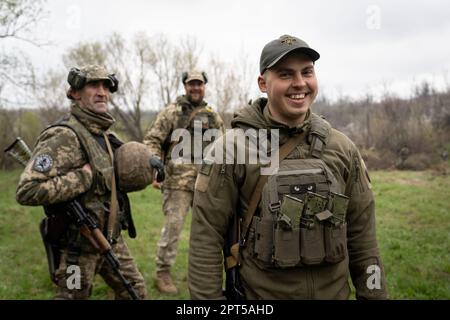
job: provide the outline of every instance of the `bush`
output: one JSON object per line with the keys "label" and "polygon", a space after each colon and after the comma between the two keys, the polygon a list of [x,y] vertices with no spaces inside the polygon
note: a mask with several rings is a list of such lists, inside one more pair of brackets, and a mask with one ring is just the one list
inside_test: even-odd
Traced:
{"label": "bush", "polygon": [[370,149],[362,149],[360,150],[362,158],[364,159],[366,166],[369,170],[382,170],[391,169],[395,167],[396,158],[397,158],[395,154],[389,151],[380,152],[372,148]]}
{"label": "bush", "polygon": [[424,170],[430,167],[433,161],[432,160],[429,154],[419,153],[421,154],[413,154],[406,159],[405,161],[400,164],[399,163],[398,169],[405,170],[412,170],[419,171]]}

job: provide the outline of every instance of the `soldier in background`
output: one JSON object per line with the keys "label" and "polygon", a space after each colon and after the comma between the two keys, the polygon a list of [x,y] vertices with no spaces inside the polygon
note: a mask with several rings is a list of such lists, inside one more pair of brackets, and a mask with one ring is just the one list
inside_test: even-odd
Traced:
{"label": "soldier in background", "polygon": [[[108,130],[115,121],[108,111],[109,94],[118,90],[118,80],[103,67],[94,64],[79,68],[71,68],[68,79],[70,86],[66,96],[71,100],[70,116],[49,127],[42,132],[38,139],[31,158],[20,178],[16,193],[16,200],[23,205],[43,205],[48,213],[56,210],[55,215],[60,216],[64,214],[63,203],[77,198],[84,209],[96,222],[109,241],[121,265],[120,270],[126,279],[132,283],[139,297],[143,300],[147,294],[145,283],[121,235],[121,229],[128,229],[131,237],[135,235],[128,199],[125,193],[115,186],[113,152],[121,146],[122,142]],[[55,274],[58,288],[55,299],[86,299],[90,296],[95,274],[100,274],[108,285],[114,290],[116,299],[129,299],[129,295],[120,279],[88,240],[81,235],[79,228],[72,222],[63,230],[59,245],[61,250],[60,261]],[[67,271],[70,266],[79,266],[81,280],[79,287],[68,287],[68,277],[73,275]],[[115,219],[111,213],[114,209]]]}
{"label": "soldier in background", "polygon": [[441,154],[441,156],[442,160],[447,161],[448,161],[449,156],[448,151],[449,150],[444,149]]}
{"label": "soldier in background", "polygon": [[[223,122],[218,114],[204,101],[205,89],[207,78],[205,72],[192,71],[183,73],[182,80],[185,90],[185,94],[177,98],[175,103],[169,105],[159,113],[152,127],[145,137],[144,142],[150,149],[151,154],[165,159],[166,179],[163,184],[163,210],[165,217],[165,224],[161,231],[161,237],[158,243],[158,248],[156,258],[156,287],[162,293],[175,294],[179,291],[174,284],[170,272],[171,268],[175,262],[179,239],[184,223],[186,215],[192,205],[194,185],[197,174],[197,168],[195,164],[180,163],[171,159],[171,152],[178,142],[171,142],[172,133],[177,129],[187,129],[192,135],[195,122],[201,123],[202,129],[219,129],[223,132]],[[188,156],[184,153],[183,157]]]}

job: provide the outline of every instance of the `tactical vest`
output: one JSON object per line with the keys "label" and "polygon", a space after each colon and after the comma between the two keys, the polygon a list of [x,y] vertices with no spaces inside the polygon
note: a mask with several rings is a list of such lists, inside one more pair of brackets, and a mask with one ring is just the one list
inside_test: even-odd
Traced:
{"label": "tactical vest", "polygon": [[216,127],[214,116],[214,111],[208,106],[200,106],[190,109],[185,106],[177,105],[177,113],[178,119],[176,128],[184,128],[188,130],[193,134],[194,126],[194,121],[200,122],[203,130],[205,130]]}
{"label": "tactical vest", "polygon": [[[201,143],[202,155],[204,148],[211,142],[207,141],[194,141],[194,127],[197,122],[197,127],[201,124],[202,134],[209,129],[219,129],[214,116],[214,112],[211,107],[207,106],[199,106],[192,109],[186,107],[182,105],[177,105],[177,120],[175,129],[185,129],[189,131],[191,139],[191,155],[187,155],[183,154],[183,156],[190,157],[192,158],[194,151],[193,153],[195,147],[199,148],[201,146],[194,146],[195,143]],[[173,148],[178,142],[172,142],[167,148],[166,154],[168,159],[172,158],[171,157],[171,152]],[[172,137],[168,137],[169,140]]]}
{"label": "tactical vest", "polygon": [[308,157],[303,159],[291,159],[287,158],[281,161],[277,173],[269,177],[263,189],[257,213],[253,218],[249,233],[250,251],[256,259],[266,268],[292,268],[325,264],[333,264],[341,261],[347,256],[346,239],[346,214],[348,202],[348,197],[344,195],[345,186],[339,183],[330,169],[321,158],[328,141],[331,127],[328,122],[312,113],[311,124],[308,140],[311,144]]}
{"label": "tactical vest", "polygon": [[[78,198],[85,210],[95,218],[99,225],[100,230],[104,230],[107,223],[107,214],[111,198],[113,172],[114,168],[111,162],[109,154],[103,148],[90,132],[74,117],[70,116],[68,120],[64,119],[51,126],[62,126],[67,127],[74,131],[78,139],[91,167],[93,175],[92,187]],[[117,239],[120,234],[122,228],[126,228],[131,217],[131,212],[124,212],[130,209],[123,208],[128,206],[128,200],[125,194],[125,199],[119,200],[120,209],[117,216],[116,225],[113,235],[113,240]]]}

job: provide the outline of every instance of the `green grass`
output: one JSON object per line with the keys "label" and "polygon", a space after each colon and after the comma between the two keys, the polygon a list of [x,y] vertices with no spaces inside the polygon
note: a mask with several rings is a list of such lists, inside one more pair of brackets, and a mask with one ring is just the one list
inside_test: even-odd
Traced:
{"label": "green grass", "polygon": [[[409,172],[388,171],[371,173],[374,191],[376,195],[378,241],[386,271],[390,297],[394,299],[450,299],[450,177],[435,176],[430,172]],[[20,206],[15,201],[15,190],[20,172],[0,172],[0,299],[51,299],[54,293],[54,288],[48,276],[45,254],[38,232],[38,224],[43,215],[41,208]],[[180,290],[180,294],[176,296],[163,296],[155,289],[153,281],[155,266],[156,245],[164,219],[161,209],[161,193],[157,190],[148,188],[141,192],[131,194],[131,201],[138,237],[133,240],[126,236],[126,240],[146,281],[151,299],[189,299],[187,287],[187,266],[190,213],[185,223],[176,263],[172,272],[176,283]],[[113,293],[104,283],[101,278],[97,276],[92,299],[113,299]]]}
{"label": "green grass", "polygon": [[[44,248],[39,234],[38,225],[44,214],[41,207],[27,207],[18,205],[15,201],[15,189],[20,175],[20,171],[8,172],[0,171],[0,299],[52,299],[55,289],[49,278]],[[189,299],[187,284],[187,265],[190,218],[190,213],[187,218],[181,237],[176,264],[172,271],[174,279],[179,289],[179,295],[161,295],[154,286],[154,282],[156,246],[164,220],[164,216],[161,210],[161,191],[149,187],[145,191],[130,194],[133,215],[138,234],[136,239],[130,239],[125,231],[124,236],[130,250],[136,261],[141,272],[146,280],[148,292],[151,299]],[[114,294],[98,275],[95,281],[92,299],[113,299]]]}
{"label": "green grass", "polygon": [[380,248],[386,271],[391,299],[450,299],[450,177],[435,176],[427,172],[377,172],[371,175],[377,202],[377,231]]}

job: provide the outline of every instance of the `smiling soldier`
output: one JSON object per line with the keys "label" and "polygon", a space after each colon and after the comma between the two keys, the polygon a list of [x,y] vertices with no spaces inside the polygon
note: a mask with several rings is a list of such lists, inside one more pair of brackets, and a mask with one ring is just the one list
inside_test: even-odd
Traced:
{"label": "smiling soldier", "polygon": [[[193,159],[195,147],[190,148],[192,152],[188,154],[187,150],[183,150],[183,159],[187,159],[189,163],[181,163],[171,158],[172,150],[178,147],[178,141],[172,141],[172,135],[176,129],[186,130],[192,139],[194,135],[194,127],[197,122],[202,132],[213,129],[223,131],[223,122],[219,115],[204,100],[205,88],[207,81],[206,72],[192,71],[182,73],[182,81],[185,91],[184,95],[177,97],[176,102],[167,106],[164,110],[159,113],[152,127],[144,139],[144,143],[148,145],[151,154],[155,155],[154,161],[160,162],[163,157],[166,174],[166,179],[163,184],[163,210],[165,217],[165,224],[161,231],[161,237],[158,243],[158,249],[156,259],[156,287],[161,293],[174,294],[179,292],[173,282],[170,271],[176,259],[178,243],[186,215],[192,205],[194,185],[197,174],[197,168]],[[192,144],[196,143],[193,138]]]}
{"label": "smiling soldier", "polygon": [[[227,270],[237,268],[239,272],[225,283],[232,282],[225,292],[226,298],[269,299],[348,299],[350,295],[349,274],[356,289],[356,297],[362,299],[381,299],[387,296],[386,284],[376,238],[374,199],[365,165],[354,143],[319,116],[310,111],[318,92],[318,84],[315,72],[315,64],[320,55],[299,38],[285,35],[266,44],[261,53],[258,86],[268,98],[261,98],[236,113],[232,122],[233,129],[279,129],[279,169],[271,175],[261,175],[261,166],[245,163],[224,164],[205,160],[196,182],[189,252],[189,268],[188,277],[190,294],[193,299],[224,299],[222,288],[222,264],[224,260]],[[230,244],[228,236],[232,227],[240,237],[230,249],[230,255],[222,257],[222,247]]]}

